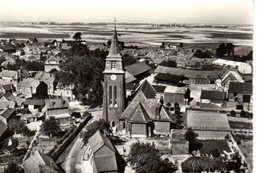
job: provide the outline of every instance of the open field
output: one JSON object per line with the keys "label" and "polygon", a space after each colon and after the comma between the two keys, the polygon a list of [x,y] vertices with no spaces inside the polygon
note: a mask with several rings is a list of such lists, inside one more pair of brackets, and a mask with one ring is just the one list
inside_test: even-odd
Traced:
{"label": "open field", "polygon": [[[252,38],[253,34],[252,30],[252,26],[213,26],[203,25],[199,26],[193,25],[171,25],[159,26],[152,24],[117,24],[118,35],[119,35],[121,41],[125,41],[126,45],[135,44],[146,46],[161,45],[162,42],[179,43],[181,42],[186,43],[208,43],[212,44],[224,42],[231,42],[237,45],[252,46],[253,42]],[[94,24],[72,25],[53,25],[49,24],[47,25],[24,23],[0,23],[0,38],[6,38],[10,37],[21,38],[26,38],[35,36],[41,38],[70,38],[76,32],[82,32],[82,37],[84,40],[92,42],[105,43],[110,39],[114,25],[112,24]]]}

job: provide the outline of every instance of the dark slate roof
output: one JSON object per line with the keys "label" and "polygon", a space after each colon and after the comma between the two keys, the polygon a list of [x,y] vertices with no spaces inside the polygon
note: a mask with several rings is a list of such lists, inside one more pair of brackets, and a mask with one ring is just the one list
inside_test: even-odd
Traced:
{"label": "dark slate roof", "polygon": [[165,91],[166,87],[167,86],[157,85],[152,85],[152,87],[157,91],[155,92],[163,93]]}
{"label": "dark slate roof", "polygon": [[8,128],[6,124],[0,120],[0,138],[1,138],[3,134],[4,134],[7,129]]}
{"label": "dark slate roof", "polygon": [[229,93],[239,93],[248,94],[252,94],[252,83],[250,82],[243,83],[239,82],[230,82],[229,87]]}
{"label": "dark slate roof", "polygon": [[200,99],[204,99],[216,101],[224,101],[225,97],[225,92],[212,90],[202,90],[201,93]]}
{"label": "dark slate roof", "polygon": [[13,89],[14,88],[12,84],[7,84],[2,86],[5,91],[9,91]]}
{"label": "dark slate roof", "polygon": [[188,80],[187,78],[181,75],[177,75],[166,73],[158,73],[154,78],[161,81],[169,82],[173,83],[177,83],[183,80]]}
{"label": "dark slate roof", "polygon": [[15,109],[8,108],[6,109],[2,112],[1,116],[7,119],[8,120],[12,117],[10,117],[15,111]]}
{"label": "dark slate roof", "polygon": [[180,68],[168,67],[162,66],[158,66],[155,71],[155,73],[159,73],[170,74],[175,75],[184,76],[190,79],[199,79],[203,78],[214,79],[218,79],[221,75],[221,71],[219,70],[209,71],[189,69]]}
{"label": "dark slate roof", "polygon": [[138,90],[137,92],[140,91],[142,91],[146,97],[147,98],[155,98],[156,93],[157,93],[156,91],[150,83],[146,80],[141,84],[141,85]]}
{"label": "dark slate roof", "polygon": [[125,88],[130,90],[134,90],[135,88],[135,84],[133,83],[125,83]]}
{"label": "dark slate roof", "polygon": [[129,65],[125,67],[126,71],[133,75],[134,76],[136,76],[145,72],[149,71],[151,68],[152,67],[148,66],[145,62],[137,62],[137,63],[130,65]]}
{"label": "dark slate roof", "polygon": [[[159,114],[158,120],[163,121],[173,121],[173,118],[172,120],[171,116],[170,112],[166,109],[164,108],[166,107],[162,106]],[[174,121],[176,120],[175,118]]]}
{"label": "dark slate roof", "polygon": [[24,105],[37,105],[41,106],[45,104],[45,101],[41,99],[26,99],[26,102],[25,100]]}
{"label": "dark slate roof", "polygon": [[148,114],[145,109],[141,103],[139,103],[133,112],[131,117],[127,117],[129,118],[128,120],[132,123],[146,123],[150,121],[151,121]]}

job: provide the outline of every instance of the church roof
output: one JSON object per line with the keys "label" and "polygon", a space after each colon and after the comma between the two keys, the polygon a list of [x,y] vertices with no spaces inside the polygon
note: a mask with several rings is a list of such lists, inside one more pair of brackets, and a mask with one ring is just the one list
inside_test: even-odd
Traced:
{"label": "church roof", "polygon": [[133,113],[131,117],[127,117],[129,118],[128,120],[132,123],[146,123],[150,121],[149,115],[148,114],[145,109],[141,103],[139,103],[136,108],[135,108]]}
{"label": "church roof", "polygon": [[118,38],[117,33],[116,27],[114,27],[114,30],[111,42],[110,50],[109,51],[109,55],[108,55],[109,57],[118,56],[118,55],[121,56],[120,53]]}
{"label": "church roof", "polygon": [[156,91],[150,83],[149,83],[146,79],[141,85],[138,90],[137,92],[142,91],[144,93],[145,97],[149,99],[150,98],[155,98],[156,93],[157,93]]}
{"label": "church roof", "polygon": [[160,111],[158,120],[161,121],[173,121],[170,115],[170,112],[167,110],[166,110],[164,106],[162,106]]}

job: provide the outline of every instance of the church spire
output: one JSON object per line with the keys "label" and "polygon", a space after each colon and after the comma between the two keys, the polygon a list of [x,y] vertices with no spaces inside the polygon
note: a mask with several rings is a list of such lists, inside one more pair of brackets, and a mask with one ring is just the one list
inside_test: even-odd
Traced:
{"label": "church spire", "polygon": [[109,55],[107,56],[116,56],[120,55],[120,51],[118,38],[117,34],[116,25],[116,19],[115,21],[114,30],[111,42],[110,50],[109,51]]}

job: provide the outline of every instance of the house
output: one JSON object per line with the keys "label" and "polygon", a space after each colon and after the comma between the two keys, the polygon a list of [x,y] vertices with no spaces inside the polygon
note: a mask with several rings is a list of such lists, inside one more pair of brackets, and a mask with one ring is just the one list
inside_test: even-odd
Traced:
{"label": "house", "polygon": [[61,63],[61,59],[59,57],[51,56],[45,61],[44,68],[45,72],[49,72],[54,69],[58,70],[58,71],[60,70],[59,65]]}
{"label": "house", "polygon": [[15,106],[19,106],[20,107],[24,101],[25,100],[21,98],[19,97],[18,97],[11,93],[7,93],[3,94],[3,95],[0,100],[3,101],[8,101],[6,102],[10,101],[15,103]]}
{"label": "house", "polygon": [[52,93],[49,93],[49,95],[52,95],[60,97],[66,97],[72,100],[73,98],[74,100],[74,96],[72,92],[73,86],[74,85],[65,86],[61,84],[63,83],[58,83],[56,86],[56,87]]}
{"label": "house", "polygon": [[3,110],[0,114],[0,116],[1,116],[6,119],[7,123],[12,119],[16,117],[16,110],[15,109],[7,108]]}
{"label": "house", "polygon": [[39,83],[39,81],[35,79],[31,78],[28,78],[24,79],[17,84],[17,93],[25,97],[25,98],[29,98],[32,97],[32,94],[36,93],[36,88],[38,87]]}
{"label": "house", "polygon": [[226,105],[225,104],[226,93],[221,91],[213,90],[203,90],[201,91],[200,100],[200,107],[222,108]]}
{"label": "house", "polygon": [[24,107],[29,109],[30,111],[34,111],[35,109],[39,109],[37,110],[41,111],[45,104],[45,101],[43,99],[39,99],[30,98],[26,99],[24,103],[23,102]]}
{"label": "house", "polygon": [[193,110],[189,109],[191,110],[187,110],[187,128],[191,128],[199,135],[197,139],[225,139],[226,135],[230,135],[231,130],[228,121],[226,113],[220,113],[211,111],[207,111]]}
{"label": "house", "polygon": [[13,93],[15,90],[15,86],[14,88],[13,84],[6,84],[1,86],[0,87],[0,94],[3,93]]}
{"label": "house", "polygon": [[155,75],[154,78],[154,83],[157,83],[169,85],[178,85],[184,81],[189,79],[181,75],[177,75],[166,73],[159,73]]}
{"label": "house", "polygon": [[180,104],[184,104],[185,95],[186,89],[186,87],[181,87],[171,86],[167,86],[165,90],[164,91],[164,99],[165,103],[171,103],[172,105],[176,103]]}
{"label": "house", "polygon": [[6,45],[0,46],[0,52],[14,53],[16,52],[16,47],[10,44]]}
{"label": "house", "polygon": [[16,87],[18,82],[20,81],[21,77],[20,71],[18,70],[19,71],[7,70],[2,70],[0,73],[0,78],[7,83],[12,84]]}
{"label": "house", "polygon": [[15,108],[16,103],[14,101],[10,101],[2,100],[0,98],[0,110],[3,110],[7,108]]}
{"label": "house", "polygon": [[226,70],[223,71],[225,72],[221,75],[220,79],[216,80],[215,84],[216,84],[217,89],[220,89],[226,92],[228,91],[230,81],[231,82],[244,82],[246,80],[243,74],[242,76],[236,69],[230,68]]}
{"label": "house", "polygon": [[236,109],[248,109],[250,112],[252,109],[253,98],[252,95],[253,94],[252,91],[253,87],[251,82],[244,82],[246,83],[238,82],[230,82],[228,92],[228,97],[229,101],[234,102],[236,102]]}
{"label": "house", "polygon": [[98,130],[97,132],[88,139],[88,145],[83,157],[84,160],[90,160],[93,171],[93,173],[102,173],[106,172],[113,173],[118,173],[118,167],[116,155],[116,150],[108,138],[106,137]]}
{"label": "house", "polygon": [[50,172],[57,173],[61,172],[61,168],[55,163],[53,159],[46,155],[38,151],[37,151],[26,160],[24,162],[22,165],[25,171],[25,173],[40,173],[42,168],[46,166],[48,169],[49,167]]}
{"label": "house", "polygon": [[221,71],[217,70],[209,71],[203,70],[196,70],[190,69],[178,68],[172,67],[158,66],[155,70],[155,74],[167,74],[179,76],[182,76],[188,79],[187,81],[184,81],[188,84],[215,84],[215,81],[220,78]]}
{"label": "house", "polygon": [[159,99],[157,97],[157,92],[150,83],[145,80],[137,89],[132,100],[130,102],[122,114],[119,119],[120,122],[119,129],[126,132],[130,137],[147,137],[153,135],[154,133],[159,134],[169,134],[174,120],[171,116],[169,112],[163,108],[163,106],[159,103]]}
{"label": "house", "polygon": [[125,67],[126,71],[131,74],[137,79],[140,80],[150,75],[149,71],[151,70],[151,67],[149,66],[144,62],[138,62],[133,64],[132,64]]}
{"label": "house", "polygon": [[218,65],[223,67],[224,66],[229,66],[233,68],[236,68],[240,73],[245,74],[252,74],[252,66],[248,63],[241,62],[228,60],[222,59],[218,59],[212,62],[212,64]]}
{"label": "house", "polygon": [[45,100],[46,104],[46,117],[47,119],[51,117],[53,117],[61,123],[59,124],[67,124],[69,119],[71,118],[70,114],[69,113],[68,107],[69,107],[68,101],[61,98],[57,98],[59,99],[47,99]]}
{"label": "house", "polygon": [[7,124],[0,119],[0,140],[4,139],[6,136],[8,132],[8,128]]}
{"label": "house", "polygon": [[51,95],[54,91],[54,82],[55,78],[54,75],[51,74],[47,72],[41,71],[40,71],[36,73],[34,77],[34,79],[39,80],[37,81],[42,81],[46,83],[48,87],[48,94]]}

